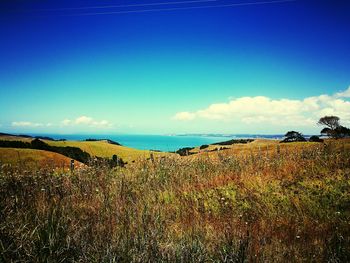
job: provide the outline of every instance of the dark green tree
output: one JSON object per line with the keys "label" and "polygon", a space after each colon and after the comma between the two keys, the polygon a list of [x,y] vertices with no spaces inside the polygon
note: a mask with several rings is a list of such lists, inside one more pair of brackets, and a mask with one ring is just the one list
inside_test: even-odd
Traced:
{"label": "dark green tree", "polygon": [[340,126],[339,121],[340,120],[339,117],[335,116],[325,116],[321,118],[320,118],[317,124],[325,126],[332,130],[334,130],[338,127]]}
{"label": "dark green tree", "polygon": [[329,137],[338,139],[339,138],[349,137],[350,135],[350,129],[341,125],[340,124],[339,122],[340,118],[336,116],[325,116],[321,118],[320,119],[317,124],[320,125],[326,126],[321,130],[321,134]]}
{"label": "dark green tree", "polygon": [[300,132],[294,131],[289,131],[284,135],[285,137],[285,139],[281,141],[282,143],[291,142],[305,142],[306,140]]}
{"label": "dark green tree", "polygon": [[339,121],[340,120],[339,117],[335,116],[325,116],[321,118],[320,118],[317,124],[319,125],[326,126],[326,127],[321,130],[321,134],[324,135],[329,136],[327,137],[337,138],[337,133],[336,135],[335,129],[340,126]]}

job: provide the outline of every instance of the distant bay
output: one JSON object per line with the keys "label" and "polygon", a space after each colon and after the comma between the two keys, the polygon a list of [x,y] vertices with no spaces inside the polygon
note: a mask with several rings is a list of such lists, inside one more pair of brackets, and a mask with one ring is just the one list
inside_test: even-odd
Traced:
{"label": "distant bay", "polygon": [[87,139],[108,139],[120,143],[121,145],[133,148],[145,150],[174,151],[184,147],[194,147],[206,144],[210,144],[225,141],[232,139],[262,138],[269,139],[281,139],[284,135],[251,135],[247,134],[231,135],[220,135],[218,134],[212,135],[144,135],[110,134],[112,135],[82,134],[34,134],[30,133],[31,136],[46,136],[55,139],[55,140],[62,139],[77,141],[83,141]]}
{"label": "distant bay", "polygon": [[107,139],[115,141],[121,144],[121,145],[133,148],[147,150],[174,151],[184,147],[194,147],[199,146],[205,144],[211,144],[228,140],[233,139],[254,138],[277,139],[281,139],[284,135],[251,135],[247,134],[231,135],[221,135],[217,134],[213,135],[147,135],[111,135],[77,134],[71,134],[67,135],[59,134],[28,134],[34,136],[46,136],[55,139],[77,140],[78,141],[89,139]]}

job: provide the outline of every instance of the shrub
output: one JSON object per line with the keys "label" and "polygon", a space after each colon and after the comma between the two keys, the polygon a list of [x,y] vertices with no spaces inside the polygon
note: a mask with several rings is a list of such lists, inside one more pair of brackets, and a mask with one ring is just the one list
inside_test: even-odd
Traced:
{"label": "shrub", "polygon": [[314,135],[310,137],[309,140],[311,142],[323,142],[324,140],[320,138],[319,137],[319,136]]}
{"label": "shrub", "polygon": [[19,141],[12,141],[0,140],[0,147],[7,148],[31,148],[31,144],[27,142]]}
{"label": "shrub", "polygon": [[213,145],[231,145],[240,143],[241,144],[246,144],[254,141],[254,139],[231,139],[231,140],[220,142],[212,144]]}
{"label": "shrub", "polygon": [[209,145],[201,145],[199,148],[200,150],[205,149],[209,147]]}
{"label": "shrub", "polygon": [[187,156],[192,154],[194,153],[189,152],[193,149],[195,148],[193,147],[183,147],[185,148],[181,148],[175,152],[181,156]]}
{"label": "shrub", "polygon": [[296,142],[305,142],[306,140],[300,132],[294,131],[288,131],[285,135],[285,139],[281,141],[281,143]]}

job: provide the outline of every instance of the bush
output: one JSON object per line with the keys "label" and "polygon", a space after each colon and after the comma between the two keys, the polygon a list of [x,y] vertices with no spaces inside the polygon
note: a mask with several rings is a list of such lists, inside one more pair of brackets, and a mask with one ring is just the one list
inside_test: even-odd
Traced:
{"label": "bush", "polygon": [[205,149],[209,147],[209,145],[201,145],[199,148],[200,150]]}
{"label": "bush", "polygon": [[183,147],[185,148],[181,148],[175,152],[181,156],[187,156],[192,154],[194,153],[189,152],[193,149],[195,148],[193,147]]}
{"label": "bush", "polygon": [[337,138],[341,138],[350,137],[350,129],[346,127],[342,126],[337,127],[335,130],[334,129]]}
{"label": "bush", "polygon": [[242,144],[246,144],[254,141],[254,139],[231,139],[231,140],[220,142],[212,144],[213,145],[227,145],[238,144],[238,143]]}
{"label": "bush", "polygon": [[281,143],[296,142],[305,142],[306,140],[300,132],[294,131],[288,131],[285,135],[286,138],[285,139],[281,141]]}
{"label": "bush", "polygon": [[124,162],[122,158],[118,157],[117,155],[113,155],[111,159],[108,158],[98,157],[91,158],[89,162],[89,166],[97,168],[100,167],[106,167],[113,168],[118,166],[121,167],[126,167],[124,166],[128,163],[126,162]]}
{"label": "bush", "polygon": [[35,138],[37,139],[32,140],[31,143],[31,148],[34,149],[45,150],[49,150],[49,152],[51,147],[47,144],[39,139]]}
{"label": "bush", "polygon": [[19,141],[12,141],[0,140],[0,147],[5,148],[31,148],[31,144],[27,142]]}
{"label": "bush", "polygon": [[310,137],[309,140],[311,142],[323,142],[324,140],[320,138],[318,137],[320,136],[316,136],[314,135]]}

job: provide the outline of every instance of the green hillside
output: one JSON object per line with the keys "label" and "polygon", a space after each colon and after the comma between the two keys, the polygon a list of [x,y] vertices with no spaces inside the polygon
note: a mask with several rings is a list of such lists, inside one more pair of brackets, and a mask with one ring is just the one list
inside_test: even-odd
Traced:
{"label": "green hillside", "polygon": [[[43,141],[51,146],[56,146],[65,147],[69,146],[73,147],[77,147],[88,153],[92,156],[110,158],[114,155],[121,157],[125,161],[129,162],[134,161],[140,158],[149,158],[151,152],[147,150],[141,150],[113,144],[109,143],[105,140],[97,141],[61,141],[41,140]],[[9,140],[29,142],[34,139],[25,137],[13,136],[0,136],[0,140]],[[153,152],[153,156],[167,156],[172,155],[171,153]]]}

